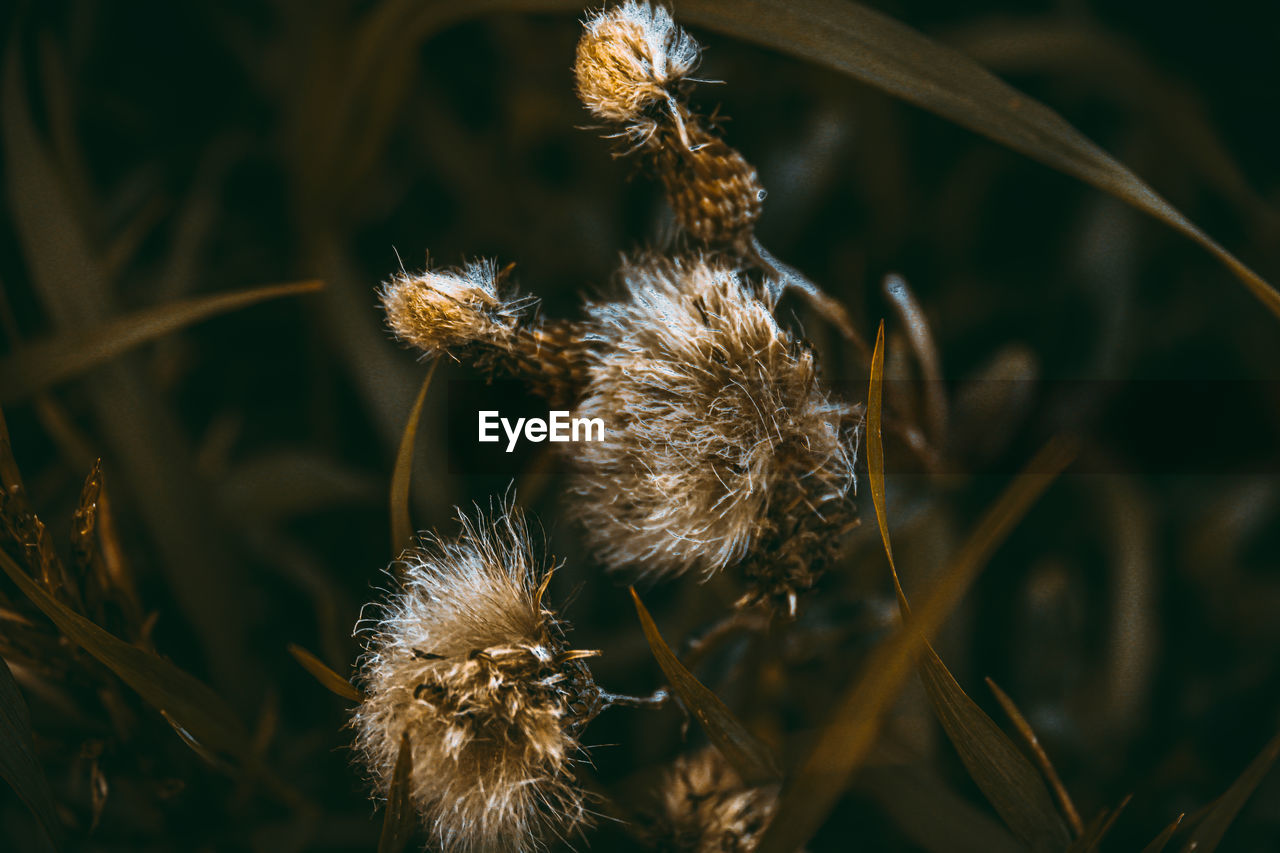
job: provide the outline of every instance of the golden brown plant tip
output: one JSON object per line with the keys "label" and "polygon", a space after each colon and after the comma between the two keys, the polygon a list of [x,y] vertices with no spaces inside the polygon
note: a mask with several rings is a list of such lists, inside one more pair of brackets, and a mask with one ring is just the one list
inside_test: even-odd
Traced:
{"label": "golden brown plant tip", "polygon": [[746,785],[723,756],[715,748],[708,747],[696,753],[678,758],[665,775],[658,791],[659,803],[648,838],[654,849],[676,853],[751,853],[755,851],[776,810],[778,790],[774,785],[755,787]]}
{"label": "golden brown plant tip", "polygon": [[502,347],[514,333],[521,314],[531,303],[526,299],[504,299],[499,294],[500,275],[493,260],[477,260],[460,268],[423,272],[414,274],[400,273],[383,286],[379,294],[386,314],[388,326],[396,337],[430,355],[449,354],[453,349],[476,342]]}
{"label": "golden brown plant tip", "polygon": [[605,440],[577,445],[571,492],[590,547],[607,567],[657,577],[693,572],[705,577],[741,565],[753,584],[748,603],[772,597],[791,611],[794,593],[811,585],[833,554],[844,529],[852,523],[858,410],[830,398],[820,385],[814,355],[779,324],[753,284],[734,268],[698,256],[684,259],[644,258],[624,266],[625,299],[588,306],[594,346],[588,357],[589,386],[574,415],[605,420]]}
{"label": "golden brown plant tip", "polygon": [[674,89],[698,65],[700,49],[697,42],[675,23],[666,7],[628,1],[596,13],[584,23],[584,34],[579,41],[574,69],[577,94],[595,118],[624,127],[623,133],[636,145],[643,144],[652,137],[658,126],[657,110],[674,108],[676,101]]}
{"label": "golden brown plant tip", "polygon": [[573,779],[573,765],[581,750],[577,733],[602,706],[601,695],[582,659],[588,654],[568,648],[563,624],[540,601],[548,568],[535,560],[523,516],[517,509],[504,505],[493,518],[460,516],[463,532],[453,540],[428,535],[401,557],[402,579],[376,618],[369,621],[359,680],[366,697],[353,716],[357,747],[379,792],[386,794],[403,736],[407,732],[412,751],[410,797],[434,845],[450,853],[539,850],[546,839],[571,832],[589,821],[586,798]]}
{"label": "golden brown plant tip", "polygon": [[500,271],[493,260],[477,260],[460,268],[398,274],[379,289],[389,329],[400,340],[431,356],[442,355],[478,366],[490,376],[507,376],[523,380],[531,392],[543,397],[554,406],[571,406],[581,391],[584,380],[579,329],[573,322],[547,322],[531,315],[537,299],[512,295],[504,284],[507,270]]}

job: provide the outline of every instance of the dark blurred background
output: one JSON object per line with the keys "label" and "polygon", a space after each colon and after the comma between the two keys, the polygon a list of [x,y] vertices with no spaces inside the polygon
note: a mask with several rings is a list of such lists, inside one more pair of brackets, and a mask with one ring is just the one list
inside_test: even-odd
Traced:
{"label": "dark blurred background", "polygon": [[[14,448],[35,507],[61,543],[90,465],[100,456],[158,650],[212,684],[260,729],[272,765],[317,811],[304,810],[204,763],[146,710],[126,738],[29,689],[38,749],[62,811],[64,850],[372,849],[381,818],[348,754],[343,702],[322,689],[285,651],[297,642],[345,674],[358,653],[351,627],[388,577],[388,483],[397,445],[425,367],[385,335],[373,288],[396,270],[495,256],[549,316],[577,316],[583,295],[606,294],[621,252],[663,244],[672,227],[656,186],[597,136],[571,90],[580,12],[467,14],[463,5],[399,2],[137,2],[16,3],[5,13],[0,318],[4,354],[160,303],[270,283],[322,278],[324,292],[256,305],[192,327],[4,407]],[[991,676],[1024,710],[1086,817],[1134,793],[1103,850],[1138,850],[1180,811],[1193,812],[1224,790],[1280,727],[1280,463],[1280,323],[1206,252],[1112,197],[835,72],[698,29],[705,53],[696,103],[727,115],[726,136],[757,168],[769,193],[758,234],[768,247],[845,303],[866,338],[887,317],[891,370],[908,379],[914,369],[882,277],[900,272],[925,310],[941,356],[951,427],[933,448],[951,473],[943,477],[890,441],[890,515],[909,589],[922,590],[1018,466],[1048,437],[1065,429],[1085,435],[1079,471],[1063,476],[998,553],[937,646],[965,689],[1000,720],[981,678]],[[1280,280],[1280,13],[1267,3],[893,1],[874,6],[972,57],[1063,115],[1272,283]],[[582,646],[604,650],[595,673],[612,690],[646,693],[661,683],[621,583],[594,567],[558,497],[564,480],[545,458],[473,461],[463,440],[476,415],[448,402],[478,376],[444,363],[428,396],[415,454],[414,522],[451,532],[451,508],[505,493],[511,480],[565,566],[552,589]],[[863,524],[844,561],[802,604],[801,625],[780,639],[740,641],[698,673],[794,762],[869,648],[891,628],[892,598],[866,491]],[[937,850],[916,827],[955,793],[972,813],[991,814],[912,686],[889,725],[879,765],[846,796],[811,850]],[[655,769],[681,751],[678,715],[618,709],[593,723],[594,785],[636,808]],[[672,644],[712,622],[738,595],[732,584],[684,581],[644,593]],[[826,377],[852,401],[865,399],[866,363],[801,301],[782,308],[820,352]],[[1254,795],[1222,849],[1272,851],[1280,834],[1280,776]],[[0,837],[36,843],[20,802],[0,792]],[[901,762],[929,769],[927,781],[876,782]],[[606,820],[595,849],[621,849],[627,835]],[[109,787],[93,826],[97,779]]]}

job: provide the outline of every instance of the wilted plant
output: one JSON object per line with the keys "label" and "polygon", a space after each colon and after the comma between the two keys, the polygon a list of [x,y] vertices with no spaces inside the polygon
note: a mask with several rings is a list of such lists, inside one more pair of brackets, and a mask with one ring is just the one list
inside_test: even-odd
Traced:
{"label": "wilted plant", "polygon": [[723,755],[713,748],[705,748],[695,753],[679,757],[665,773],[655,793],[658,805],[647,833],[654,849],[676,853],[754,853],[776,810],[778,789],[776,785],[746,785]]}
{"label": "wilted plant", "polygon": [[503,505],[491,518],[459,516],[462,532],[451,540],[428,534],[396,561],[397,584],[376,617],[365,620],[366,648],[359,678],[365,697],[352,716],[358,748],[378,787],[385,792],[394,774],[402,743],[406,738],[412,761],[408,792],[432,841],[445,851],[519,851],[540,847],[547,839],[580,829],[590,818],[586,796],[574,781],[573,766],[583,752],[578,739],[584,726],[609,704],[638,701],[605,693],[596,684],[584,660],[599,653],[568,646],[566,625],[543,602],[553,570],[535,555],[521,510]]}
{"label": "wilted plant", "polygon": [[[1242,256],[1266,259],[1275,219],[1235,165],[1266,133],[1216,135],[1172,77],[1117,39],[1114,15],[990,20],[937,13],[956,51],[851,0],[709,0],[668,8],[629,0],[586,13],[571,82],[621,162],[658,184],[674,214],[572,321],[550,318],[490,260],[396,275],[380,292],[392,333],[417,350],[509,378],[607,432],[565,454],[565,477],[520,476],[557,485],[571,565],[556,579],[579,588],[579,628],[609,655],[591,666],[546,598],[549,573],[514,506],[463,518],[461,535],[428,535],[404,552],[384,600],[365,609],[359,689],[325,663],[352,660],[350,626],[364,589],[381,472],[419,379],[391,486],[393,552],[411,541],[410,470],[418,512],[439,514],[478,483],[445,465],[431,383],[389,348],[368,305],[378,263],[358,249],[374,234],[427,232],[434,246],[525,245],[513,254],[573,285],[601,277],[613,235],[632,232],[641,194],[619,196],[604,159],[574,156],[582,113],[566,94],[570,54],[545,50],[571,21],[510,16],[436,33],[476,9],[437,3],[273,4],[270,21],[232,9],[196,12],[234,44],[187,31],[163,70],[191,73],[184,57],[237,56],[244,76],[216,74],[223,104],[199,114],[235,123],[238,93],[254,114],[224,149],[173,121],[169,86],[139,94],[94,71],[147,41],[128,16],[62,37],[72,16],[22,15],[0,87],[9,238],[0,290],[0,397],[33,464],[30,503],[5,446],[0,458],[0,838],[24,850],[43,824],[56,849],[371,847],[372,811],[352,790],[338,719],[354,724],[362,769],[386,802],[379,851],[404,851],[419,832],[432,850],[634,849],[791,853],[803,847],[999,851],[1212,850],[1280,753],[1276,737],[1228,788],[1225,776],[1273,713],[1262,696],[1275,629],[1269,522],[1277,490],[1262,476],[1192,496],[1129,473],[1102,486],[1059,483],[1009,547],[1000,579],[969,590],[982,567],[1066,460],[1040,454],[962,540],[989,474],[1077,417],[1091,427],[1080,462],[1140,463],[1091,387],[1066,401],[1038,377],[1084,362],[1108,377],[1178,365],[1176,348],[1192,342],[1197,365],[1263,376],[1271,326],[1223,302],[1206,313],[1186,283],[1214,276],[1179,256],[1161,269],[1113,204],[1041,204],[1037,223],[1003,192],[1028,164],[952,135],[841,88],[850,76],[1084,180],[1192,237],[1280,314],[1277,292],[1061,117],[964,56],[1028,77],[1120,137],[1143,171],[1189,198],[1214,190],[1251,229]],[[595,681],[654,676],[622,594],[599,570],[669,582],[633,601],[655,663],[712,748],[698,751],[670,717],[610,715],[589,728],[613,747],[588,771],[587,725],[614,697]],[[316,285],[221,291],[264,259],[328,279],[304,316],[272,315],[256,339],[236,317],[204,336],[155,342],[197,319]],[[695,92],[705,55],[677,20],[754,46],[726,49],[737,130]],[[1165,732],[1170,753],[1129,809],[1099,809]],[[797,289],[850,341],[809,346],[783,295]],[[302,632],[321,654],[292,654],[352,711],[293,688],[283,644]],[[774,225],[799,264],[842,290],[861,322],[760,243]],[[992,666],[1027,713],[991,684],[1012,728],[964,691]],[[1234,745],[1201,726],[1169,730],[1170,714],[1235,719],[1247,707]],[[904,571],[903,628],[889,625],[890,526]],[[1168,808],[1212,784],[1224,793],[1184,821]],[[874,353],[857,332],[883,307],[896,312]],[[118,542],[98,470],[80,479],[102,455],[121,509]],[[1267,845],[1268,802],[1231,841]],[[882,535],[848,536],[855,495]],[[921,300],[893,276],[875,293],[877,269],[910,266]],[[1161,335],[1144,335],[1142,305],[1159,291]],[[866,378],[868,398],[833,394],[832,379]],[[949,789],[962,764],[987,804]],[[1059,88],[1055,76],[1087,64],[1096,78]],[[885,478],[885,454],[928,475]],[[926,702],[942,723],[936,739],[918,726]],[[1059,198],[1056,188],[1031,181],[1019,197]],[[208,678],[214,690],[154,651],[157,646]],[[967,598],[981,618],[943,622]],[[1210,417],[1249,427],[1193,396]],[[440,215],[408,223],[423,199]],[[1250,56],[1243,28],[1229,49]],[[897,695],[918,674],[924,693]]]}
{"label": "wilted plant", "polygon": [[589,385],[575,413],[605,420],[605,441],[586,443],[577,451],[573,479],[574,506],[593,549],[606,566],[664,577],[690,572],[704,577],[740,566],[750,583],[743,605],[770,599],[794,615],[796,591],[807,589],[838,550],[842,534],[855,524],[852,501],[860,408],[833,400],[821,386],[814,354],[776,322],[770,307],[737,269],[699,257],[672,259],[652,257],[630,261],[620,273],[627,294],[621,301],[594,303],[589,309],[593,343],[587,354]]}

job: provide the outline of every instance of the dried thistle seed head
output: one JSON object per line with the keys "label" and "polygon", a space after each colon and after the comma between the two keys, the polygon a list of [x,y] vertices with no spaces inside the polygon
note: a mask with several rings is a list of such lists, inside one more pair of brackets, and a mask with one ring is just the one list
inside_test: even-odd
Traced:
{"label": "dried thistle seed head", "polygon": [[463,532],[456,540],[427,537],[400,558],[403,571],[399,588],[387,601],[368,635],[359,678],[366,698],[353,714],[357,748],[378,788],[385,793],[393,771],[402,734],[407,733],[412,752],[411,797],[434,844],[446,851],[519,851],[542,848],[542,839],[571,831],[589,819],[584,796],[573,780],[572,765],[579,750],[578,731],[601,707],[600,693],[581,659],[592,654],[567,648],[563,626],[541,602],[549,571],[535,561],[521,512],[504,507],[493,519],[460,517]]}
{"label": "dried thistle seed head", "polygon": [[658,125],[655,108],[673,107],[675,103],[674,87],[697,67],[700,50],[697,42],[675,23],[666,8],[629,0],[597,13],[585,22],[583,35],[578,44],[574,71],[578,96],[595,118],[623,126],[627,135],[637,144],[651,138]]}
{"label": "dried thistle seed head", "polygon": [[776,810],[778,791],[776,786],[751,787],[746,785],[718,751],[709,747],[697,753],[679,758],[665,775],[659,794],[660,800],[649,835],[655,849],[680,853],[750,853],[756,849]]}
{"label": "dried thistle seed head", "polygon": [[501,347],[506,345],[515,332],[519,319],[532,300],[500,297],[499,293],[500,275],[492,260],[477,260],[460,268],[430,271],[415,274],[399,273],[382,287],[379,294],[386,313],[389,328],[397,338],[431,355],[438,355],[469,344],[478,343]]}
{"label": "dried thistle seed head", "polygon": [[684,260],[644,259],[622,269],[627,295],[622,301],[589,306],[596,346],[588,357],[588,388],[574,415],[605,419],[605,440],[575,446],[576,464],[572,488],[590,545],[606,566],[663,576],[692,571],[707,575],[745,561],[755,585],[769,595],[790,596],[795,589],[808,587],[853,511],[848,496],[854,485],[855,410],[832,400],[819,385],[814,355],[780,327],[749,281],[734,269],[696,257]]}

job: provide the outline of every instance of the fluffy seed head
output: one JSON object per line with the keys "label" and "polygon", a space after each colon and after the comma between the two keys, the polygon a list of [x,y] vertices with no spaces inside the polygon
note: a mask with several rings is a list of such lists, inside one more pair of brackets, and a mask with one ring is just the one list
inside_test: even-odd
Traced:
{"label": "fluffy seed head", "polygon": [[504,299],[499,296],[499,274],[492,260],[478,260],[456,269],[426,271],[415,274],[399,273],[382,287],[379,294],[386,313],[389,327],[396,337],[432,356],[472,343],[503,346],[513,335],[522,312],[531,302],[526,299]]}
{"label": "fluffy seed head", "polygon": [[653,106],[671,103],[673,88],[698,65],[700,49],[697,42],[675,23],[666,8],[630,0],[597,13],[586,22],[577,50],[575,73],[578,96],[597,119],[627,126],[628,133],[639,139],[649,138],[656,127]]}
{"label": "fluffy seed head", "polygon": [[718,751],[709,747],[697,753],[679,758],[667,773],[659,792],[660,801],[650,837],[658,849],[675,853],[751,853],[756,849],[776,810],[778,793],[776,786],[751,787],[746,785]]}
{"label": "fluffy seed head", "polygon": [[847,497],[854,484],[854,410],[829,398],[819,385],[813,354],[782,329],[750,283],[737,270],[696,257],[682,260],[646,259],[623,267],[626,299],[590,306],[594,348],[588,356],[588,386],[575,415],[605,419],[605,440],[574,446],[578,460],[573,489],[589,542],[605,565],[660,575],[697,571],[705,576],[742,562],[760,587],[785,596],[808,585],[851,513]]}
{"label": "fluffy seed head", "polygon": [[357,748],[380,792],[389,786],[403,733],[408,735],[412,756],[411,797],[434,844],[448,853],[542,849],[542,840],[584,824],[588,816],[583,794],[573,783],[572,764],[579,749],[577,732],[599,708],[599,693],[581,659],[593,653],[567,649],[563,627],[541,601],[549,571],[535,563],[523,518],[517,510],[504,508],[493,520],[460,518],[463,533],[451,541],[430,536],[401,557],[402,580],[368,633],[360,677],[366,698],[353,714]]}

